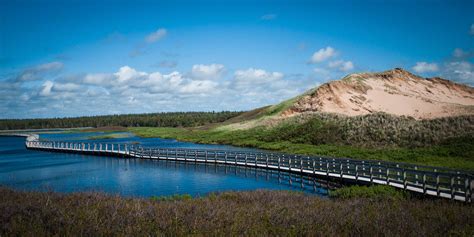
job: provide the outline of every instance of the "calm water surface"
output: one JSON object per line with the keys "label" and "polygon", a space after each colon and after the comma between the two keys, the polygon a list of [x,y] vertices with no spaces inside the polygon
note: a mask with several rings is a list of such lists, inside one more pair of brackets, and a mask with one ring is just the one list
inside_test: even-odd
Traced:
{"label": "calm water surface", "polygon": [[[213,192],[263,189],[302,191],[323,196],[327,194],[326,189],[319,187],[315,190],[313,186],[306,184],[302,186],[299,177],[288,177],[288,174],[248,168],[208,164],[200,164],[166,161],[147,160],[92,156],[78,154],[58,153],[27,150],[24,145],[24,138],[16,137],[0,137],[0,184],[20,190],[32,190],[66,192],[89,191],[97,191],[126,196],[137,196],[142,197],[181,194],[190,194],[194,196],[200,196]],[[148,147],[201,148],[241,150],[253,150],[244,148],[222,145],[210,145],[181,142],[169,139],[151,138],[140,138],[128,133],[123,133],[124,138],[101,140],[94,140],[99,142],[120,143],[136,142]],[[89,136],[101,135],[101,133],[64,133],[60,134],[40,134],[41,139],[77,141],[87,140]]]}

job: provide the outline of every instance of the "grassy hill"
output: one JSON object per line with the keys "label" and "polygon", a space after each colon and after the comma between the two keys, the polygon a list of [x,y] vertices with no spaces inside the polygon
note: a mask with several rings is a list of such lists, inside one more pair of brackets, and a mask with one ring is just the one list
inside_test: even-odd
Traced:
{"label": "grassy hill", "polygon": [[411,117],[397,116],[381,113],[377,113],[353,117],[341,115],[322,113],[307,113],[291,117],[280,116],[286,110],[296,98],[292,98],[277,105],[265,107],[243,113],[224,122],[201,127],[187,128],[129,128],[129,130],[140,136],[147,137],[160,137],[202,143],[229,144],[239,146],[245,146],[284,152],[309,155],[319,155],[393,161],[447,167],[468,170],[474,170],[474,116],[469,115],[422,120],[417,120]]}

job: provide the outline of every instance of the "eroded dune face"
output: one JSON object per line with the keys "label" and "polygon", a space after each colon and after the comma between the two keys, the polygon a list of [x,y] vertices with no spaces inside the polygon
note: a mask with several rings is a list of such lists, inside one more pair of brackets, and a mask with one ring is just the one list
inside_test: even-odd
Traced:
{"label": "eroded dune face", "polygon": [[323,112],[343,114],[351,116],[367,114],[377,112],[383,112],[396,115],[410,116],[419,119],[427,119],[441,117],[463,115],[474,115],[474,88],[439,78],[423,78],[410,73],[402,69],[397,68],[380,73],[368,73],[352,74],[338,81],[333,81],[322,85],[313,92],[298,99],[288,110],[284,111],[283,116],[290,116],[305,112]]}

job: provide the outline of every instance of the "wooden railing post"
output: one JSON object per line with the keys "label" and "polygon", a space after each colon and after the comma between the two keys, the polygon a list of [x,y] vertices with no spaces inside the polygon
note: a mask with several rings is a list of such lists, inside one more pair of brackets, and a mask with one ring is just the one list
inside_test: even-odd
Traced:
{"label": "wooden railing post", "polygon": [[386,169],[386,182],[388,186],[390,184],[390,180],[389,175],[390,177],[390,169],[388,166]]}
{"label": "wooden railing post", "polygon": [[326,157],[326,176],[329,176],[329,161]]}
{"label": "wooden railing post", "polygon": [[399,168],[399,164],[396,164],[397,170],[397,181],[400,181],[400,175]]}
{"label": "wooden railing post", "polygon": [[471,196],[470,193],[470,181],[468,177],[466,177],[465,180],[465,202],[470,202],[470,200],[469,200]]}
{"label": "wooden railing post", "polygon": [[419,180],[418,175],[418,171],[417,173],[418,167],[416,166],[414,167],[415,171],[415,184],[418,185],[419,183],[418,178]]}
{"label": "wooden railing post", "polygon": [[438,174],[436,174],[436,190],[437,196],[440,196],[440,175]]}
{"label": "wooden railing post", "polygon": [[403,171],[403,180],[404,190],[408,189],[407,188],[407,174],[405,168]]}
{"label": "wooden railing post", "polygon": [[340,168],[340,178],[344,177],[343,176],[343,166],[342,161],[340,161],[340,165],[339,170]]}
{"label": "wooden railing post", "polygon": [[288,158],[288,163],[289,171],[291,171],[291,165],[292,161],[291,163],[292,160],[290,155]]}
{"label": "wooden railing post", "polygon": [[455,196],[454,180],[454,176],[451,176],[450,179],[450,187],[451,195],[451,199],[454,200]]}
{"label": "wooden railing post", "polygon": [[371,162],[370,167],[370,181],[372,184],[373,180],[373,167]]}
{"label": "wooden railing post", "polygon": [[359,177],[358,168],[358,164],[356,164],[355,167],[355,180],[358,181],[358,175]]}
{"label": "wooden railing post", "polygon": [[427,191],[426,186],[426,173],[423,173],[422,180],[423,178],[423,194],[426,194],[426,189]]}
{"label": "wooden railing post", "polygon": [[300,161],[300,172],[303,173],[303,160],[301,156]]}

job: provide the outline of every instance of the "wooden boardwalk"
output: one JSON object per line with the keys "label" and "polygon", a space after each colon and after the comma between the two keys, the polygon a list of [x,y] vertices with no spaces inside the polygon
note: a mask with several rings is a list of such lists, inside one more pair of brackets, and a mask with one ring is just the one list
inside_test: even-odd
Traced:
{"label": "wooden boardwalk", "polygon": [[26,140],[26,148],[32,149],[61,152],[72,152],[92,155],[113,156],[128,158],[153,159],[193,162],[200,162],[262,168],[294,173],[305,176],[333,178],[364,184],[378,184],[387,185],[402,189],[427,195],[440,197],[472,203],[474,186],[474,174],[437,167],[423,166],[410,164],[379,161],[361,160],[315,156],[290,155],[280,153],[213,150],[172,148],[148,148],[126,144],[79,142],[43,141],[33,137]]}

